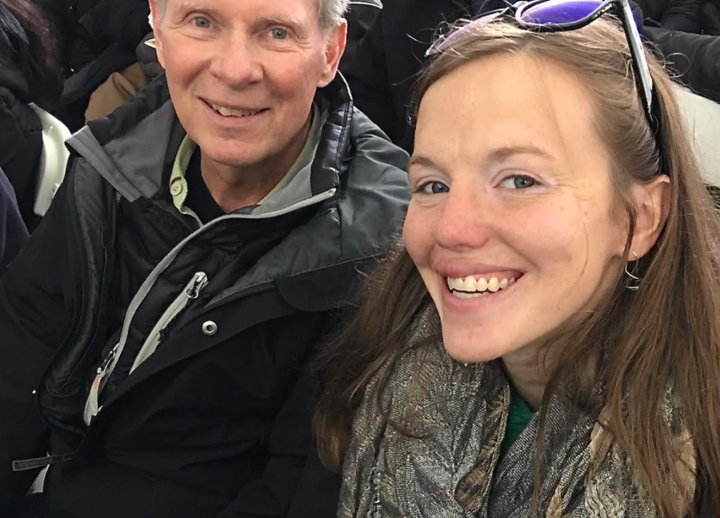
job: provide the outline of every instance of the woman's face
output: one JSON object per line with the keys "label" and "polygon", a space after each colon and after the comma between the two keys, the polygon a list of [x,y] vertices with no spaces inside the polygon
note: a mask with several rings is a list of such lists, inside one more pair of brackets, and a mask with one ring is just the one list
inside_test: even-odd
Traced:
{"label": "woman's face", "polygon": [[592,310],[602,290],[608,288],[621,264],[628,229],[611,185],[611,161],[592,124],[593,112],[588,94],[578,79],[559,65],[523,56],[501,55],[470,62],[432,85],[422,100],[418,116],[415,150],[410,167],[410,182],[413,193],[404,229],[405,243],[440,313],[445,346],[451,356],[465,362],[487,361],[542,344],[542,338],[579,313]]}

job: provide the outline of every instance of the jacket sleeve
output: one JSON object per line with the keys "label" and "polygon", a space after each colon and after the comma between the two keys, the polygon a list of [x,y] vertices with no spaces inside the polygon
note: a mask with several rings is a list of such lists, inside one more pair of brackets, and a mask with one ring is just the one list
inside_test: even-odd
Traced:
{"label": "jacket sleeve", "polygon": [[701,29],[701,16],[703,5],[706,0],[670,0],[669,4],[660,21],[661,24],[665,29],[682,31],[686,32],[699,33]]}
{"label": "jacket sleeve", "polygon": [[381,9],[370,25],[367,33],[357,49],[354,58],[343,72],[346,76],[356,107],[362,111],[395,142],[398,132],[397,123],[398,115],[395,110],[388,77],[383,29],[383,12]]}
{"label": "jacket sleeve", "polygon": [[1,168],[0,171],[0,276],[5,267],[18,252],[29,236],[27,230],[21,218],[15,198],[13,189]]}
{"label": "jacket sleeve", "polygon": [[250,482],[243,487],[234,503],[220,513],[219,518],[335,518],[340,484],[340,477],[324,468],[319,459],[311,429],[311,424],[317,390],[310,376],[306,375],[300,380],[275,421],[269,440],[268,449],[271,459],[261,478]]}
{"label": "jacket sleeve", "polygon": [[[29,107],[23,104],[4,89],[0,88],[0,165],[14,189],[18,205],[23,209],[31,205],[34,200],[34,188],[36,181],[37,169],[42,148],[42,126],[37,116]],[[22,210],[24,216],[29,216],[26,211]]]}
{"label": "jacket sleeve", "polygon": [[0,278],[0,509],[5,510],[24,495],[37,474],[33,471],[13,473],[11,461],[42,456],[47,452],[47,430],[39,414],[33,392],[37,387],[44,370],[69,330],[72,318],[67,286],[73,266],[69,252],[73,247],[68,241],[71,234],[67,228],[68,213],[66,179],[45,217],[24,248]]}
{"label": "jacket sleeve", "polygon": [[681,80],[686,83],[699,94],[720,103],[720,40],[717,36],[693,34],[677,31],[671,31],[663,28],[645,26],[643,31],[656,45],[671,68],[681,76]]}

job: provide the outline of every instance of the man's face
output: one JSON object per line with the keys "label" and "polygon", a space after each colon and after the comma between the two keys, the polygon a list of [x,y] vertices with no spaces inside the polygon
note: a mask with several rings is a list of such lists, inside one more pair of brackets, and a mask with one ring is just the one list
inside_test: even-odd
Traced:
{"label": "man's face", "polygon": [[344,24],[326,31],[320,27],[315,0],[166,0],[166,8],[159,10],[156,0],[151,0],[159,61],[165,69],[170,92],[179,120],[189,135],[202,149],[204,158],[227,166],[246,167],[281,162],[287,153],[297,153],[305,139],[305,130],[316,89],[327,85],[334,77],[344,46],[346,29]]}

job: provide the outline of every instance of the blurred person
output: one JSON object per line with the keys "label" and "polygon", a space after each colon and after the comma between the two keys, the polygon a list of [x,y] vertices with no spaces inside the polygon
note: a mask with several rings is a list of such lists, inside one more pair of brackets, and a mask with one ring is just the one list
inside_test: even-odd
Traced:
{"label": "blurred person", "polygon": [[151,1],[158,57],[166,73],[110,115],[90,124],[67,142],[72,154],[65,179],[46,217],[0,283],[0,510],[28,506],[24,496],[40,468],[49,467],[36,513],[45,517],[104,518],[334,517],[339,478],[321,467],[310,429],[316,382],[303,374],[304,367],[353,298],[354,285],[388,248],[386,242],[399,231],[408,201],[406,154],[353,106],[348,89],[336,72],[346,41],[345,0]]}
{"label": "blurred person", "polygon": [[372,275],[354,318],[326,351],[319,366],[325,389],[315,420],[323,460],[344,474],[337,517],[574,517],[678,518],[720,516],[720,268],[717,244],[720,220],[703,185],[671,80],[652,54],[644,50],[626,0],[616,2],[553,0],[532,3],[465,24],[436,44],[420,84],[416,144],[409,168],[412,197],[404,227],[403,246]]}
{"label": "blurred person", "polygon": [[2,170],[0,168],[0,277],[5,268],[18,252],[27,239],[28,233],[20,215],[12,186]]}
{"label": "blurred person", "polygon": [[54,113],[74,132],[85,124],[84,114],[93,91],[113,73],[123,70],[135,61],[135,48],[150,30],[148,21],[149,5],[147,0],[34,0],[44,11],[50,19],[54,32],[60,43],[65,79],[62,98]]}
{"label": "blurred person", "polygon": [[47,23],[36,6],[27,0],[0,0],[0,164],[14,189],[23,219],[32,229],[36,224],[36,217],[33,211],[36,189],[36,182],[42,149],[42,125],[36,113],[28,104],[33,103],[48,111],[52,110],[62,91],[62,76],[54,37]]}

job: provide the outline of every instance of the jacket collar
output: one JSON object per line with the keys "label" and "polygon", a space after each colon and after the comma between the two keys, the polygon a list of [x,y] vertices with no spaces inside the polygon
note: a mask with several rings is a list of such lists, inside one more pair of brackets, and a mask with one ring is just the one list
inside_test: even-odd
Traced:
{"label": "jacket collar", "polygon": [[[133,202],[142,197],[150,199],[165,187],[166,173],[172,165],[185,133],[178,120],[168,92],[164,74],[108,117],[92,122],[66,142],[70,149],[86,160],[128,201]],[[353,114],[353,104],[347,83],[339,73],[334,81],[323,89],[318,90],[315,101],[326,117],[309,177],[309,191],[312,196],[338,186],[343,157],[347,154],[349,143],[349,130]],[[157,140],[158,134],[166,137]]]}

